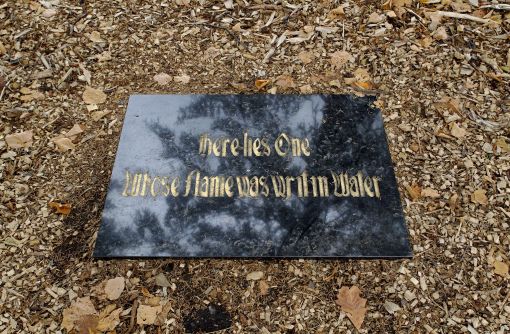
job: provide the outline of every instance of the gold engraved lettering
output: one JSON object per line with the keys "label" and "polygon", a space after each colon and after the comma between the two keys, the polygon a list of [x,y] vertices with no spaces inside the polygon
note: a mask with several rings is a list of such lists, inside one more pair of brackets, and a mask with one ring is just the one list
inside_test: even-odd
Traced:
{"label": "gold engraved lettering", "polygon": [[126,197],[129,196],[128,193],[129,184],[130,184],[131,175],[128,170],[126,170],[125,177],[125,184],[124,189],[122,195],[122,196]]}
{"label": "gold engraved lettering", "polygon": [[[177,197],[179,196],[179,191],[180,179],[179,177],[175,177],[172,181],[170,190],[172,195],[172,196]],[[168,196],[168,194],[165,195]]]}
{"label": "gold engraved lettering", "polygon": [[239,140],[236,138],[232,140],[230,146],[231,152],[233,156],[238,156],[239,154],[238,150],[239,146]]}
{"label": "gold engraved lettering", "polygon": [[309,140],[306,137],[301,143],[301,150],[304,156],[310,156],[311,151],[310,150]]}
{"label": "gold engraved lettering", "polygon": [[285,133],[281,133],[277,138],[275,142],[275,150],[279,156],[286,156],[287,154],[288,147],[289,143],[289,139],[287,135]]}
{"label": "gold engraved lettering", "polygon": [[372,188],[373,184],[371,178],[367,177],[364,181],[364,190],[366,194],[370,197],[374,197],[374,193]]}
{"label": "gold engraved lettering", "polygon": [[374,176],[372,179],[374,187],[375,192],[375,196],[380,199],[381,197],[379,186],[379,178]]}
{"label": "gold engraved lettering", "polygon": [[328,178],[324,176],[318,176],[317,179],[319,192],[319,196],[322,197],[329,196],[329,191]]}
{"label": "gold engraved lettering", "polygon": [[[156,181],[160,182],[161,184],[161,179],[157,176],[152,179],[152,180],[150,188],[150,192],[153,197],[155,197],[159,194],[158,193],[155,189],[155,185]],[[144,181],[145,183],[145,180]],[[144,185],[145,187],[145,184]]]}
{"label": "gold engraved lettering", "polygon": [[140,173],[138,173],[134,175],[133,182],[131,190],[131,196],[137,196],[139,195],[140,187],[143,175]]}
{"label": "gold engraved lettering", "polygon": [[233,197],[234,193],[232,189],[234,185],[234,179],[232,176],[228,176],[225,182],[225,194],[229,197]]}

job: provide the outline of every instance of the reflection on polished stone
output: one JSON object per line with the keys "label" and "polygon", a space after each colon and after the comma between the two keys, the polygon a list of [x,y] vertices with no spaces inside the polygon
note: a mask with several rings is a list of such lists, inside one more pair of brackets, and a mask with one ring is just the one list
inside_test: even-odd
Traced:
{"label": "reflection on polished stone", "polygon": [[341,95],[139,95],[130,97],[94,254],[98,257],[411,257],[411,252],[399,195],[380,112],[372,106],[373,99]]}

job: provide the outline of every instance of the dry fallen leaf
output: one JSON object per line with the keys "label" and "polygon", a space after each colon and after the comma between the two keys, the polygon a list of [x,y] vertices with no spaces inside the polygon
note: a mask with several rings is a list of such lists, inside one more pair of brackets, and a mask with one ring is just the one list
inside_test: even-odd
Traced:
{"label": "dry fallen leaf", "polygon": [[123,277],[117,277],[113,279],[109,279],[106,283],[105,288],[105,293],[108,299],[111,300],[115,300],[119,298],[124,289],[125,285],[125,281]]}
{"label": "dry fallen leaf", "polygon": [[304,94],[311,94],[313,91],[311,86],[309,85],[304,85],[299,88],[301,93]]}
{"label": "dry fallen leaf", "polygon": [[385,301],[384,305],[383,305],[386,310],[391,314],[393,314],[398,311],[401,310],[401,307],[394,303],[390,301]]}
{"label": "dry fallen leaf", "polygon": [[260,294],[263,295],[267,295],[268,291],[269,291],[269,287],[268,283],[264,280],[260,280],[259,282],[259,286]]}
{"label": "dry fallen leaf", "polygon": [[42,99],[44,98],[44,94],[38,91],[32,90],[24,87],[19,91],[24,95],[21,95],[19,99],[24,102],[29,102],[33,100],[37,100]]}
{"label": "dry fallen leaf", "polygon": [[91,82],[91,72],[86,69],[83,64],[79,64],[80,69],[81,69],[83,74],[78,77],[79,80],[87,82],[90,86]]}
{"label": "dry fallen leaf", "polygon": [[163,273],[159,273],[155,278],[155,283],[157,286],[166,287],[170,287],[171,285],[167,278],[166,277]]}
{"label": "dry fallen leaf", "polygon": [[332,54],[331,55],[330,63],[332,64],[333,68],[340,68],[344,66],[347,62],[351,62],[355,61],[351,54],[346,51],[337,51]]}
{"label": "dry fallen leaf", "polygon": [[7,50],[3,43],[0,40],[0,56],[6,54],[7,52]]}
{"label": "dry fallen leaf", "polygon": [[[498,138],[495,143],[497,145],[495,146],[499,148],[504,152],[510,152],[510,146],[505,140],[505,138],[501,137],[502,138]],[[510,56],[510,51],[509,54]]]}
{"label": "dry fallen leaf", "polygon": [[432,34],[433,38],[440,41],[444,41],[444,40],[448,39],[448,34],[446,30],[443,26],[441,26]]}
{"label": "dry fallen leaf", "polygon": [[82,297],[84,298],[79,298],[71,304],[71,306],[63,311],[63,319],[61,325],[61,327],[65,329],[69,332],[85,317],[91,315],[96,315],[97,317],[97,312],[89,297]]}
{"label": "dry fallen leaf", "polygon": [[270,80],[261,79],[257,79],[255,82],[255,87],[260,90],[261,89],[268,85],[270,82]]}
{"label": "dry fallen leaf", "polygon": [[367,310],[366,305],[367,300],[359,296],[361,292],[357,286],[353,286],[349,288],[345,286],[340,289],[338,293],[336,302],[342,309],[346,314],[356,328],[360,330],[363,321]]}
{"label": "dry fallen leaf", "polygon": [[27,148],[33,145],[33,131],[31,130],[27,130],[29,131],[24,131],[20,133],[13,134],[5,136],[5,141],[8,146],[12,148]]}
{"label": "dry fallen leaf", "polygon": [[478,189],[474,191],[471,196],[471,201],[474,203],[482,204],[483,205],[487,205],[488,203],[488,199],[486,195],[486,191],[482,189]]}
{"label": "dry fallen leaf", "polygon": [[[122,312],[122,308],[115,309],[115,305],[109,305],[102,311],[99,316],[99,320],[96,329],[101,332],[113,331],[120,322],[120,313]],[[113,308],[114,310],[110,310]]]}
{"label": "dry fallen leaf", "polygon": [[410,186],[406,186],[406,189],[409,194],[410,195],[412,200],[415,201],[421,197],[421,191],[422,191],[420,186],[415,184],[415,185]]}
{"label": "dry fallen leaf", "polygon": [[168,301],[162,306],[162,310],[158,313],[155,322],[154,320],[154,324],[160,326],[164,324],[167,319],[168,312],[172,309],[170,301]]}
{"label": "dry fallen leaf", "polygon": [[457,1],[455,2],[451,2],[450,5],[454,11],[458,12],[459,13],[464,13],[471,12],[471,7],[468,3],[464,3],[461,1]]}
{"label": "dry fallen leaf", "polygon": [[418,40],[418,42],[422,47],[427,48],[431,45],[433,41],[432,38],[427,36],[428,37],[421,38],[423,39]]}
{"label": "dry fallen leaf", "polygon": [[346,3],[345,3],[334,9],[329,12],[327,16],[328,18],[328,19],[332,20],[343,17],[345,14],[344,8],[348,7],[350,5]]}
{"label": "dry fallen leaf", "polygon": [[495,260],[493,264],[494,268],[494,273],[498,275],[503,277],[507,277],[509,270],[509,266],[505,263],[501,261]]}
{"label": "dry fallen leaf", "polygon": [[87,34],[87,36],[92,42],[97,43],[101,43],[105,42],[105,40],[101,38],[100,33],[98,31],[94,31],[89,34]]}
{"label": "dry fallen leaf", "polygon": [[295,84],[293,78],[287,75],[282,75],[278,77],[275,83],[275,85],[281,88],[285,89],[294,88],[295,86]]}
{"label": "dry fallen leaf", "polygon": [[100,104],[105,102],[107,97],[105,93],[102,91],[98,89],[93,88],[89,86],[86,86],[85,90],[83,93],[82,97],[83,101],[87,104]]}
{"label": "dry fallen leaf", "polygon": [[184,74],[180,76],[175,76],[174,79],[175,82],[186,84],[189,83],[190,80],[190,76]]}
{"label": "dry fallen leaf", "polygon": [[440,195],[437,190],[436,190],[432,188],[426,188],[421,191],[421,196],[424,197],[436,198],[440,197]]}
{"label": "dry fallen leaf", "polygon": [[169,75],[165,73],[158,73],[160,74],[156,74],[153,78],[157,83],[161,85],[165,85],[172,81],[172,77]]}
{"label": "dry fallen leaf", "polygon": [[158,313],[162,312],[162,308],[161,306],[157,306],[139,305],[138,309],[137,310],[137,324],[140,325],[151,325],[155,323]]}
{"label": "dry fallen leaf", "polygon": [[249,280],[260,280],[264,275],[265,274],[261,271],[255,271],[248,274],[247,273],[246,279]]}
{"label": "dry fallen leaf", "polygon": [[458,126],[457,123],[452,123],[450,130],[451,135],[457,138],[461,139],[465,137],[467,133],[468,132],[464,129]]}
{"label": "dry fallen leaf", "polygon": [[304,64],[308,64],[312,62],[314,58],[313,54],[312,52],[304,51],[303,51],[298,54],[299,61],[300,60]]}
{"label": "dry fallen leaf", "polygon": [[64,137],[58,137],[51,140],[55,143],[55,144],[57,148],[60,152],[66,152],[66,151],[74,149],[75,147],[74,143],[71,140],[71,139]]}
{"label": "dry fallen leaf", "polygon": [[56,210],[57,213],[62,213],[60,214],[68,215],[71,211],[71,204],[67,203],[61,203],[53,201],[50,201],[49,204],[50,207]]}
{"label": "dry fallen leaf", "polygon": [[105,116],[111,112],[112,111],[104,110],[102,111],[95,111],[91,113],[91,118],[95,121],[97,121]]}
{"label": "dry fallen leaf", "polygon": [[77,136],[83,132],[83,128],[81,125],[77,124],[75,124],[68,132],[64,134],[64,136],[72,140],[74,140]]}
{"label": "dry fallen leaf", "polygon": [[375,87],[373,83],[369,81],[356,81],[352,83],[353,86],[359,88],[363,90],[373,90]]}
{"label": "dry fallen leaf", "polygon": [[457,206],[458,196],[457,194],[453,194],[449,199],[449,205],[451,210],[454,212]]}
{"label": "dry fallen leaf", "polygon": [[380,14],[376,12],[374,12],[370,14],[368,19],[368,23],[375,24],[379,23],[385,20],[385,15],[384,14]]}

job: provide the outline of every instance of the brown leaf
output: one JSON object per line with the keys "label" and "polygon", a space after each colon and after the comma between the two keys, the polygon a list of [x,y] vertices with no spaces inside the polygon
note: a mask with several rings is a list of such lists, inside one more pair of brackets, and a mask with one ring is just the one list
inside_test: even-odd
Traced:
{"label": "brown leaf", "polygon": [[437,190],[434,189],[429,187],[430,188],[426,188],[421,191],[421,196],[425,197],[436,198],[440,197],[440,195]]}
{"label": "brown leaf", "polygon": [[338,18],[342,18],[345,14],[344,8],[348,7],[350,5],[346,3],[347,4],[343,4],[336,8],[330,11],[327,16],[328,19],[333,20]]}
{"label": "brown leaf", "polygon": [[61,327],[65,329],[69,332],[73,329],[82,318],[88,315],[97,315],[97,312],[89,297],[82,297],[84,298],[79,298],[71,304],[71,306],[63,311],[63,319],[61,325]]}
{"label": "brown leaf", "polygon": [[257,79],[255,82],[255,87],[260,90],[266,86],[270,83],[270,80],[262,79]]}
{"label": "brown leaf", "polygon": [[56,144],[57,148],[60,152],[65,152],[69,150],[71,150],[75,148],[75,146],[72,142],[71,139],[61,136],[53,139],[51,140]]}
{"label": "brown leaf", "polygon": [[157,286],[166,287],[170,287],[171,285],[167,278],[163,273],[159,273],[155,278],[155,283]]}
{"label": "brown leaf", "polygon": [[[497,139],[495,143],[497,147],[501,149],[501,151],[506,152],[510,152],[510,146],[505,140],[505,138],[501,137]],[[510,56],[510,51],[509,54]]]}
{"label": "brown leaf", "polygon": [[20,90],[20,92],[24,95],[20,96],[20,100],[25,102],[29,102],[33,100],[43,99],[44,98],[44,94],[38,91],[31,90],[25,87]]}
{"label": "brown leaf", "polygon": [[158,313],[155,322],[154,320],[154,324],[160,326],[164,324],[167,318],[167,316],[170,310],[172,310],[171,304],[170,301],[168,301],[162,306],[162,310]]}
{"label": "brown leaf", "polygon": [[157,83],[161,85],[165,85],[172,81],[172,77],[169,75],[165,73],[158,73],[160,74],[156,74],[153,78]]}
{"label": "brown leaf", "polygon": [[464,13],[471,12],[471,6],[467,3],[463,3],[462,1],[458,1],[456,2],[451,2],[450,5],[454,11],[461,13]]}
{"label": "brown leaf", "polygon": [[457,206],[458,196],[457,194],[453,194],[449,199],[449,205],[451,210],[454,212]]}
{"label": "brown leaf", "polygon": [[102,111],[95,111],[91,113],[91,118],[95,121],[97,121],[105,116],[111,112],[112,111],[104,110]]}
{"label": "brown leaf", "polygon": [[250,272],[246,277],[247,280],[259,280],[264,277],[264,273],[261,271],[253,271],[255,272]]}
{"label": "brown leaf", "polygon": [[304,51],[303,51],[298,54],[299,61],[300,60],[304,64],[308,64],[312,62],[314,58],[313,54],[312,52]]}
{"label": "brown leaf", "polygon": [[467,133],[467,132],[465,129],[458,126],[457,123],[452,123],[452,125],[450,127],[450,131],[451,135],[457,138],[461,139],[465,137]]}
{"label": "brown leaf", "polygon": [[267,295],[269,290],[269,286],[265,280],[260,280],[259,282],[259,286],[260,294],[263,295]]}
{"label": "brown leaf", "polygon": [[332,64],[333,68],[340,68],[344,66],[347,62],[351,62],[355,61],[351,54],[346,51],[337,51],[332,54],[331,55],[330,63]]}
{"label": "brown leaf", "polygon": [[74,140],[77,136],[83,132],[83,128],[81,125],[77,124],[75,124],[64,136],[72,140]]}
{"label": "brown leaf", "polygon": [[154,324],[157,318],[158,312],[159,314],[162,310],[162,306],[157,306],[139,305],[139,306],[137,310],[137,324],[139,325],[143,325],[145,324],[150,325]]}
{"label": "brown leaf", "polygon": [[474,191],[471,196],[471,201],[474,203],[485,205],[489,204],[488,203],[488,199],[486,195],[486,191],[482,189],[478,189]]}
{"label": "brown leaf", "polygon": [[309,85],[304,85],[299,88],[301,93],[304,94],[311,94],[313,91],[311,86]]}
{"label": "brown leaf", "polygon": [[443,26],[442,26],[437,29],[436,30],[432,35],[433,38],[440,41],[444,41],[444,40],[448,39],[448,34],[446,30]]}
{"label": "brown leaf", "polygon": [[68,215],[71,211],[71,204],[67,203],[61,203],[53,201],[50,201],[49,204],[50,207],[56,210],[56,212],[61,214]]}
{"label": "brown leaf", "polygon": [[498,275],[503,277],[507,277],[509,271],[509,267],[508,264],[505,263],[497,260],[495,260],[493,264],[494,268],[494,273]]}
{"label": "brown leaf", "polygon": [[415,184],[415,185],[410,186],[406,186],[406,189],[409,194],[410,195],[412,200],[415,201],[421,197],[421,188],[420,186]]}
{"label": "brown leaf", "polygon": [[370,14],[367,22],[370,24],[370,23],[375,24],[379,23],[385,20],[385,15],[377,13],[378,12],[374,12]]}
{"label": "brown leaf", "polygon": [[101,38],[100,33],[98,31],[94,31],[89,34],[87,34],[87,36],[92,42],[97,43],[101,43],[105,42],[105,40]]}
{"label": "brown leaf", "polygon": [[33,145],[33,130],[24,131],[24,132],[8,135],[5,137],[5,141],[8,146],[12,148],[27,148]]}
{"label": "brown leaf", "polygon": [[90,104],[100,104],[105,102],[107,97],[105,93],[102,91],[98,89],[93,88],[89,86],[86,86],[85,90],[82,95],[82,98],[85,103]]}
{"label": "brown leaf", "polygon": [[98,325],[98,316],[96,315],[85,315],[81,317],[75,322],[76,332],[80,334],[99,334],[98,330],[96,328]]}
{"label": "brown leaf", "polygon": [[178,83],[186,84],[190,82],[190,76],[183,74],[184,75],[176,76],[174,77],[174,81]]}
{"label": "brown leaf", "polygon": [[[99,316],[99,320],[96,329],[101,332],[112,331],[114,330],[116,326],[120,323],[120,313],[122,312],[122,308],[115,309],[115,305],[112,304],[108,306],[103,310]],[[112,307],[114,310],[112,311]]]}
{"label": "brown leaf", "polygon": [[363,90],[373,90],[375,87],[373,83],[369,81],[356,81],[351,84],[355,87],[360,88]]}
{"label": "brown leaf", "polygon": [[293,78],[287,75],[282,75],[278,77],[275,83],[275,85],[281,88],[285,89],[294,88],[295,86],[295,84]]}
{"label": "brown leaf", "polygon": [[349,288],[345,286],[340,289],[338,293],[336,302],[342,309],[347,315],[355,327],[360,330],[363,321],[367,310],[366,305],[367,300],[359,296],[361,292],[357,286],[353,286]]}
{"label": "brown leaf", "polygon": [[418,40],[418,42],[422,47],[427,48],[432,44],[432,38],[427,36],[428,37],[421,38],[423,39]]}
{"label": "brown leaf", "polygon": [[115,300],[119,298],[124,289],[125,285],[125,281],[123,277],[117,277],[113,279],[109,279],[106,283],[105,288],[105,293],[108,299],[111,300]]}

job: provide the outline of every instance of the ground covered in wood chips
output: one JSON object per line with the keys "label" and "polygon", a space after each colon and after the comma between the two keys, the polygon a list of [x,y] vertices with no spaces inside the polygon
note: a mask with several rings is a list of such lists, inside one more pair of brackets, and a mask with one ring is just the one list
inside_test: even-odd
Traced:
{"label": "ground covered in wood chips", "polygon": [[[502,333],[510,331],[510,289],[508,285],[510,202],[509,112],[510,108],[510,5],[494,2],[436,0],[342,1],[192,1],[188,0],[126,1],[7,0],[0,3],[0,333],[180,333],[187,332],[262,333],[356,333],[355,323],[362,333]],[[316,260],[125,260],[97,261],[91,256],[129,94],[143,93],[259,93],[344,93],[377,95],[377,106],[382,109],[414,252],[413,260],[320,261]]]}

